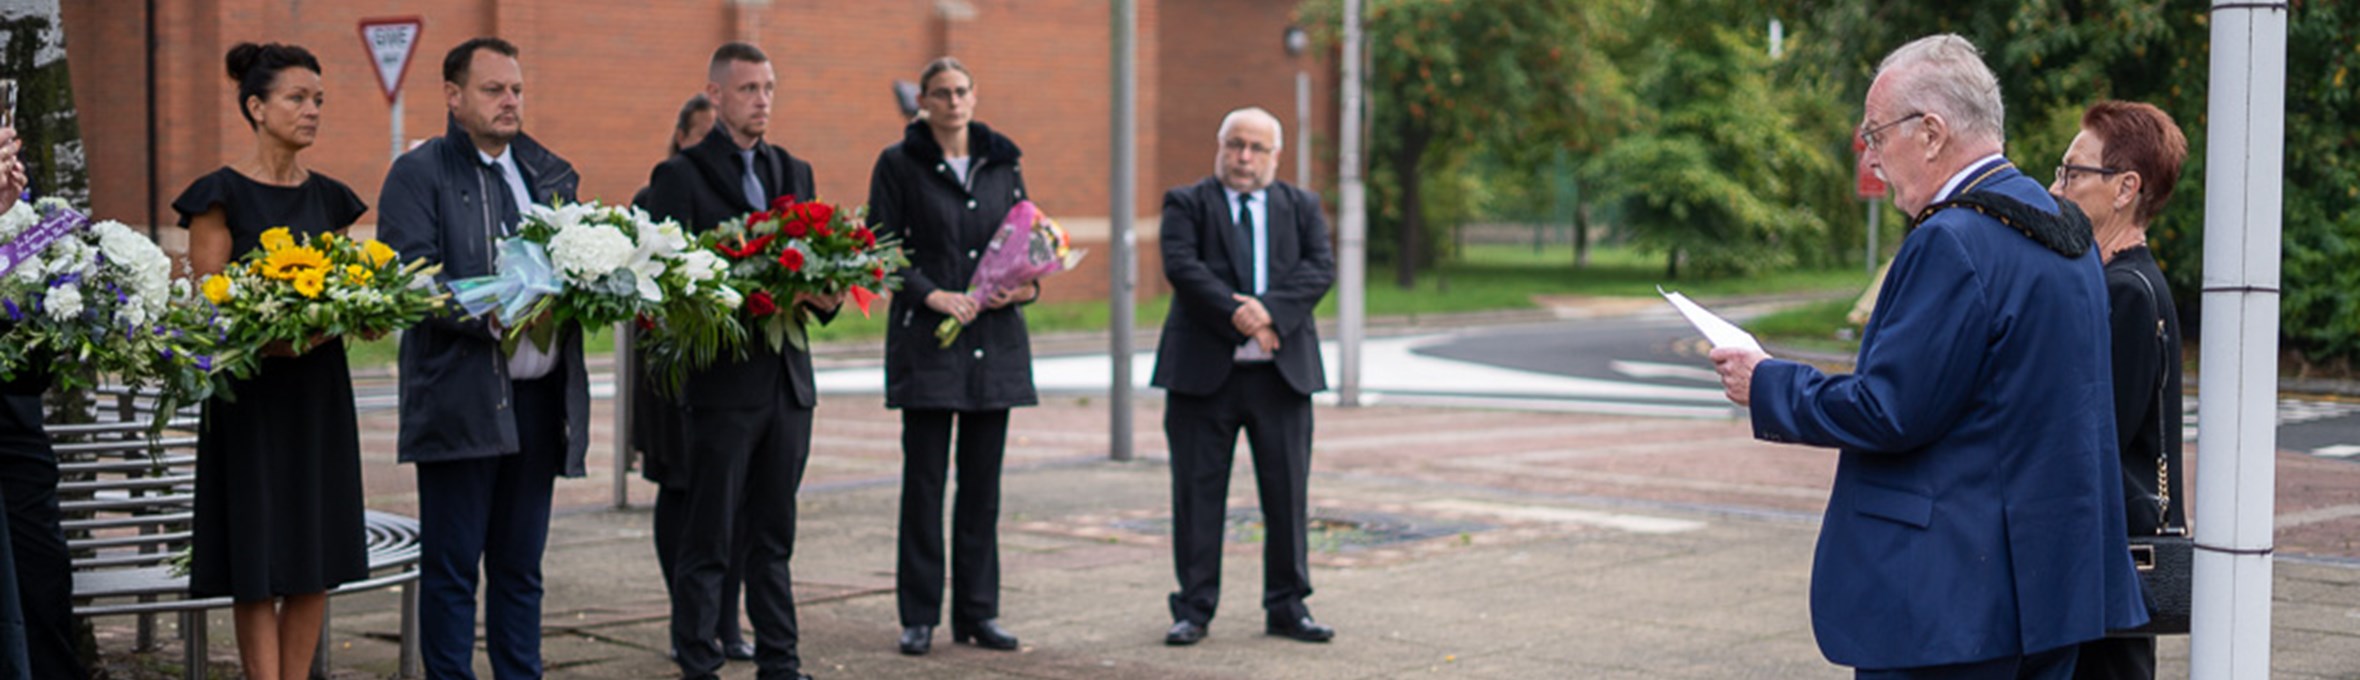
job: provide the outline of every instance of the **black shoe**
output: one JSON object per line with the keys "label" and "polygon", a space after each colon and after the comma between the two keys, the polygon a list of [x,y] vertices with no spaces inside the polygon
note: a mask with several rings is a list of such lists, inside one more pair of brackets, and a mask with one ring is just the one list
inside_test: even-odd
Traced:
{"label": "black shoe", "polygon": [[1324,643],[1330,641],[1335,635],[1334,629],[1316,622],[1308,615],[1292,622],[1277,620],[1270,621],[1267,631],[1269,635],[1283,637],[1305,642]]}
{"label": "black shoe", "polygon": [[729,660],[749,661],[755,659],[756,649],[753,644],[742,641],[723,641],[718,644],[725,658]]}
{"label": "black shoe", "polygon": [[1192,645],[1203,640],[1208,634],[1207,626],[1183,619],[1175,622],[1166,634],[1165,643],[1172,646],[1183,646]]}
{"label": "black shoe", "polygon": [[930,650],[933,626],[911,626],[905,627],[899,639],[899,648],[901,653],[907,655],[926,655]]}
{"label": "black shoe", "polygon": [[994,618],[983,621],[965,624],[953,623],[953,638],[955,643],[972,644],[982,648],[1005,651],[1015,650],[1019,648],[1019,642],[1017,638],[999,626]]}

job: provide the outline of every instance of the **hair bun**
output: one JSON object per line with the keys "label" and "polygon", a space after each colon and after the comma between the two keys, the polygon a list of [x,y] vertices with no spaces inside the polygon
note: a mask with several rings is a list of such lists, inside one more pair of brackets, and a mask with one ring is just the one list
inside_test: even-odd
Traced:
{"label": "hair bun", "polygon": [[241,81],[257,65],[264,51],[263,46],[250,42],[242,42],[233,47],[227,54],[226,62],[228,74],[233,81]]}

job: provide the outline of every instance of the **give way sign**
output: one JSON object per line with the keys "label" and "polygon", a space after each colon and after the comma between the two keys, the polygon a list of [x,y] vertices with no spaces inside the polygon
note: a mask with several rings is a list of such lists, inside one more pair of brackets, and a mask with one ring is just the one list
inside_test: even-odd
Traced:
{"label": "give way sign", "polygon": [[389,102],[396,98],[406,76],[406,65],[415,51],[423,28],[422,17],[407,17],[363,19],[359,24],[359,33],[370,55],[378,80]]}

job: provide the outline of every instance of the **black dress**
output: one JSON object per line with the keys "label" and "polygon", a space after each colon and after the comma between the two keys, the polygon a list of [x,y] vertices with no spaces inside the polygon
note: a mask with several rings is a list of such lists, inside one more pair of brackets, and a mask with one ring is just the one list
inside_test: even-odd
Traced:
{"label": "black dress", "polygon": [[[241,602],[320,592],[367,577],[357,423],[351,379],[342,341],[331,339],[299,356],[264,358],[252,379],[232,381],[234,401],[216,398],[206,402],[198,447],[191,594],[200,597],[228,595]],[[217,208],[223,210],[232,239],[232,261],[258,246],[261,233],[282,225],[299,235],[329,232],[349,226],[368,209],[346,185],[315,172],[300,187],[265,185],[225,167],[194,182],[173,204],[185,228],[193,217]]]}

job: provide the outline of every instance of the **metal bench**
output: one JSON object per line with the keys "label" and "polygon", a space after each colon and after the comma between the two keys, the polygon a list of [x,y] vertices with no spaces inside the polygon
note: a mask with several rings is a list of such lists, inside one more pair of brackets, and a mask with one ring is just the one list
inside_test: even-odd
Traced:
{"label": "metal bench", "polygon": [[[94,394],[93,423],[46,425],[61,464],[60,503],[74,571],[75,613],[83,617],[137,615],[137,647],[144,651],[154,649],[154,618],[156,614],[178,613],[185,679],[203,680],[207,666],[206,610],[231,606],[230,597],[190,598],[187,575],[174,575],[171,560],[191,542],[195,475],[197,407],[180,408],[152,452],[144,429],[154,411],[152,394],[134,394],[121,389],[103,389]],[[333,596],[404,584],[417,580],[420,551],[416,520],[374,510],[364,513],[370,578],[342,585],[328,593]],[[421,677],[417,642],[417,589],[403,588],[399,678]],[[313,674],[324,678],[330,664],[330,643],[325,620]]]}

